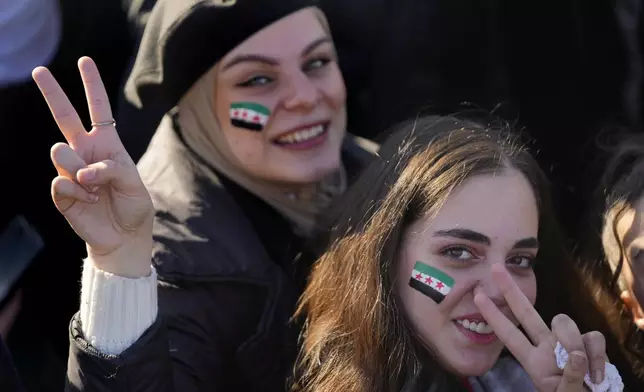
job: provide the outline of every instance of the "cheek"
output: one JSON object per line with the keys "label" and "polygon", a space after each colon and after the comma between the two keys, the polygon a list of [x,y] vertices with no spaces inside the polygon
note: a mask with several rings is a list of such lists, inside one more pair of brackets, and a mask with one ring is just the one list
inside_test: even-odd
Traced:
{"label": "cheek", "polygon": [[[644,263],[637,261],[629,268],[630,276],[625,277],[633,282],[628,282],[635,286],[640,286],[644,284]],[[626,264],[622,270],[626,272]]]}
{"label": "cheek", "polygon": [[413,289],[408,283],[409,277],[398,280],[398,296],[401,302],[403,310],[405,315],[412,325],[414,329],[420,336],[422,340],[433,346],[434,344],[433,338],[438,334],[442,324],[442,317],[439,316],[437,304],[431,299]]}
{"label": "cheek", "polygon": [[528,276],[524,276],[516,277],[515,281],[520,289],[524,294],[533,306],[535,304],[537,296],[537,288],[536,277],[534,273],[532,273]]}
{"label": "cheek", "polygon": [[237,129],[228,125],[223,127],[222,131],[231,151],[238,160],[243,163],[251,163],[256,160],[260,159],[263,153],[263,141],[261,133],[241,129]]}
{"label": "cheek", "polygon": [[632,287],[633,294],[635,295],[636,299],[640,305],[640,306],[644,306],[644,269],[642,265],[638,265],[635,269],[632,278],[632,282],[630,282],[629,286]]}
{"label": "cheek", "polygon": [[319,85],[325,96],[330,103],[336,110],[344,107],[346,103],[346,88],[339,69],[335,66],[333,71],[329,73],[329,76],[321,80]]}

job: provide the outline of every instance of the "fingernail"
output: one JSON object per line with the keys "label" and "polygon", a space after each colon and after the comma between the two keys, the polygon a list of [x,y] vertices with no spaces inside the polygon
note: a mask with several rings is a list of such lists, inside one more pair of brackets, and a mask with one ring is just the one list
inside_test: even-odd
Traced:
{"label": "fingernail", "polygon": [[94,203],[98,201],[99,200],[99,196],[94,194],[90,194],[89,197],[90,201]]}
{"label": "fingernail", "polygon": [[95,192],[99,189],[99,186],[96,185],[94,186],[89,187],[90,191],[90,192],[94,193]]}
{"label": "fingernail", "polygon": [[595,384],[599,384],[603,382],[604,377],[603,376],[603,372],[600,370],[595,370],[594,375],[594,382]]}
{"label": "fingernail", "polygon": [[584,353],[577,351],[571,353],[570,357],[572,366],[576,369],[580,369],[586,366],[586,356]]}

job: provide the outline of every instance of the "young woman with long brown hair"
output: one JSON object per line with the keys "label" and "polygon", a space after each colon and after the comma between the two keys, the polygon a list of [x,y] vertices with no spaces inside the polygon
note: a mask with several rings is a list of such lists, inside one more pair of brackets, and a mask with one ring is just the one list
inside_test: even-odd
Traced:
{"label": "young woman with long brown hair", "polygon": [[[459,391],[585,391],[585,381],[612,382],[614,374],[607,373],[604,335],[595,331],[584,334],[571,318],[587,311],[588,300],[579,289],[577,273],[562,249],[551,209],[547,181],[528,151],[507,132],[494,130],[454,118],[427,117],[403,124],[381,148],[379,161],[371,165],[342,201],[343,208],[332,234],[331,247],[316,264],[297,313],[306,319],[301,356],[296,367],[296,389],[310,392]],[[557,364],[554,351],[559,341],[572,357],[563,369]],[[527,333],[527,337],[518,330],[519,323]]]}

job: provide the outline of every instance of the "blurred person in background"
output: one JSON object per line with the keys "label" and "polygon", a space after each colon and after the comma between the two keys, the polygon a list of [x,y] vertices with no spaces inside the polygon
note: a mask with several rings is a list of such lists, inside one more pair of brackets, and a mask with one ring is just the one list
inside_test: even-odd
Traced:
{"label": "blurred person in background", "polygon": [[587,212],[594,220],[589,237],[583,244],[584,257],[587,261],[586,276],[594,298],[618,340],[622,350],[627,356],[633,371],[644,383],[644,211],[644,135],[636,133],[624,133],[617,144],[607,150],[611,152],[596,194],[596,205]]}

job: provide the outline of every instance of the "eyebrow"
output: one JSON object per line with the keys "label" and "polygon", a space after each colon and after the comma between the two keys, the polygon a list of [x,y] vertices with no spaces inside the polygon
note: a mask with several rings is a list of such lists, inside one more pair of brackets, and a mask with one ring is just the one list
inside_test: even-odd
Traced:
{"label": "eyebrow", "polygon": [[[278,65],[279,63],[278,59],[271,57],[261,55],[253,54],[240,54],[232,59],[222,67],[222,72],[234,66],[244,62],[255,62],[262,63],[267,65],[274,66]],[[325,43],[331,43],[331,38],[327,36],[322,36],[313,41],[306,46],[302,52],[300,56],[305,56],[307,55],[319,46]]]}
{"label": "eyebrow", "polygon": [[[461,239],[486,245],[491,245],[491,241],[489,237],[481,233],[467,229],[452,229],[448,230],[439,230],[434,233],[434,237],[449,237]],[[513,246],[513,249],[518,249],[539,248],[539,243],[536,237],[529,237],[518,240]]]}

